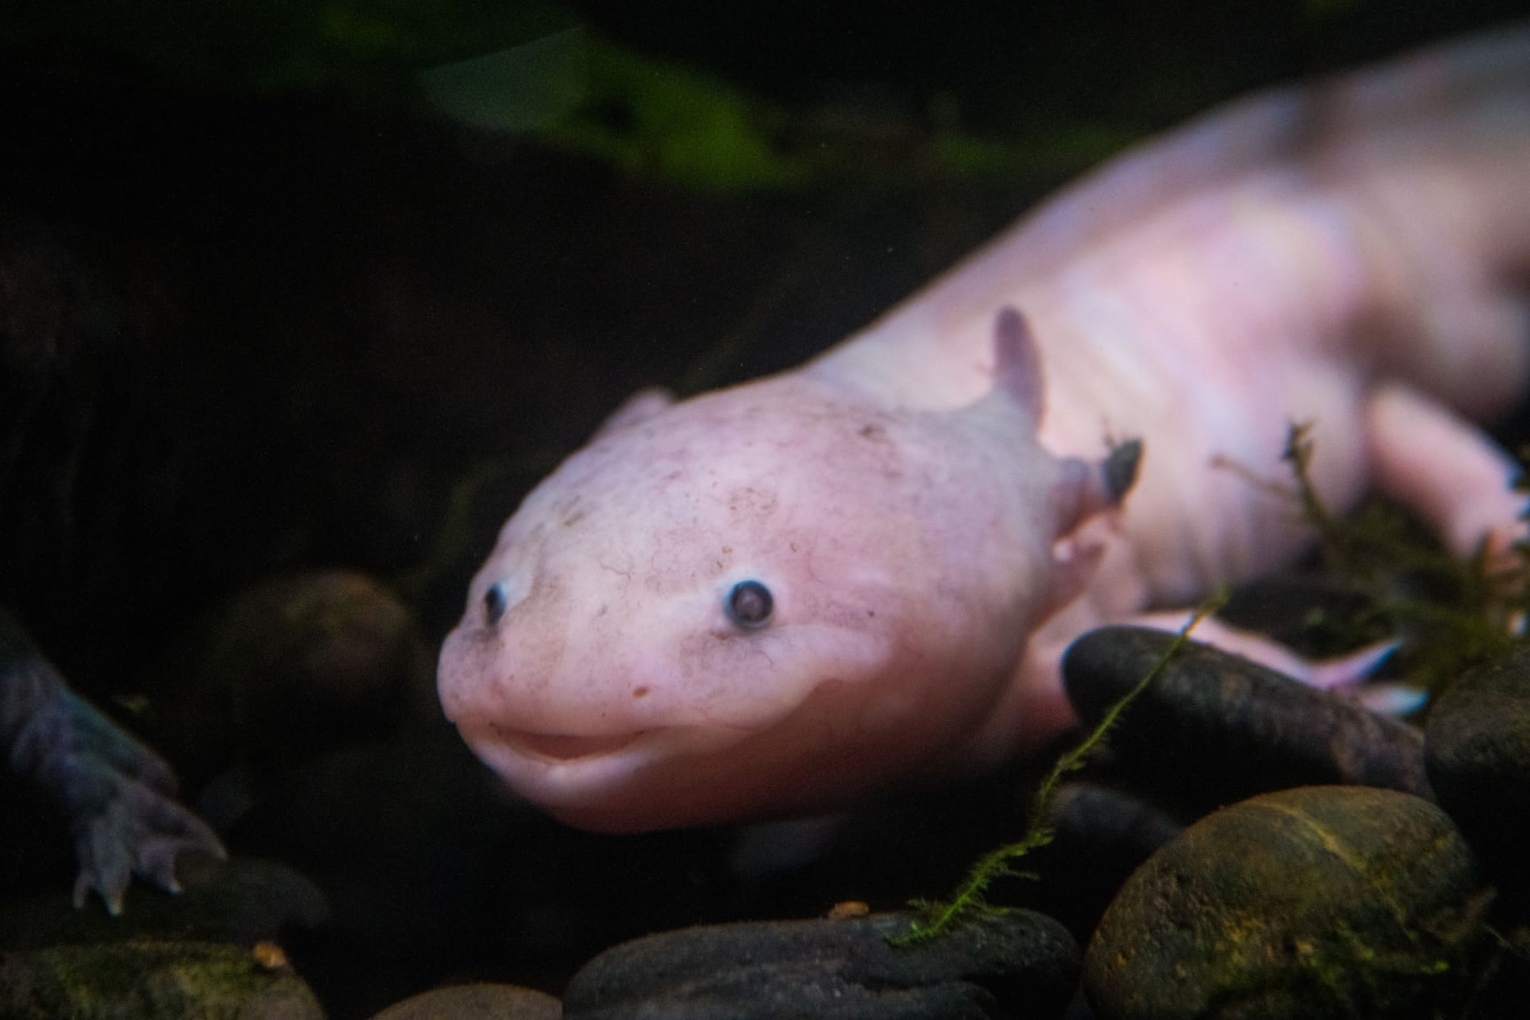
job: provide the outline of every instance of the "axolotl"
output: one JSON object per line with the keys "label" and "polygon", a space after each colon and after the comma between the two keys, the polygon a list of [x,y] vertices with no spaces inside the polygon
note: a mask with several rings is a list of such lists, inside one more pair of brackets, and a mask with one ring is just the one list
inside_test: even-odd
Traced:
{"label": "axolotl", "polygon": [[521,502],[471,584],[465,616],[443,644],[438,675],[442,705],[472,749],[522,795],[569,824],[612,832],[819,813],[892,785],[988,767],[1057,733],[1072,720],[1058,677],[1062,649],[1088,627],[1193,604],[1213,589],[1290,564],[1313,540],[1286,499],[1248,477],[1287,478],[1279,461],[1291,422],[1311,423],[1313,485],[1337,509],[1376,489],[1409,505],[1457,551],[1513,539],[1522,506],[1510,488],[1511,462],[1475,424],[1511,409],[1530,376],[1530,25],[1236,103],[1098,170],[859,333],[793,371],[676,402],[651,392],[637,395]]}

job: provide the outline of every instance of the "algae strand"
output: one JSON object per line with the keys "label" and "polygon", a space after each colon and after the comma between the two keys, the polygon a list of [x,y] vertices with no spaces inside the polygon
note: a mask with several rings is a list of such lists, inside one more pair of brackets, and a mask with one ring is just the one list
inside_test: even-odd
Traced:
{"label": "algae strand", "polygon": [[1199,607],[1136,685],[1109,708],[1100,721],[1079,744],[1062,755],[1042,780],[1032,806],[1030,826],[1018,841],[1000,846],[979,858],[949,901],[916,901],[911,904],[924,918],[911,922],[908,930],[887,940],[895,947],[908,947],[943,935],[955,925],[975,915],[1000,910],[987,902],[984,895],[993,881],[1001,877],[1035,877],[1034,873],[1016,871],[1012,863],[1051,842],[1055,833],[1049,820],[1058,789],[1067,776],[1082,769],[1130,704],[1165,670],[1199,622],[1216,611],[1225,599],[1225,593],[1218,593]]}

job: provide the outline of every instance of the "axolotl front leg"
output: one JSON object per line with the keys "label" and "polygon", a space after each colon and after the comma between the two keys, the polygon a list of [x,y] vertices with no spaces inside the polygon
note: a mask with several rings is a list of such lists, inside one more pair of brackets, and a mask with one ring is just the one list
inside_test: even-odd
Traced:
{"label": "axolotl front leg", "polygon": [[120,914],[126,889],[135,875],[169,892],[180,891],[175,875],[175,862],[181,851],[197,850],[221,859],[227,853],[209,826],[175,799],[176,782],[170,767],[156,754],[120,729],[97,709],[75,694],[10,613],[0,608],[0,746],[12,771],[43,789],[62,807],[70,822],[80,869],[74,888],[74,904],[80,908],[91,891],[100,895],[112,915]]}
{"label": "axolotl front leg", "polygon": [[1393,381],[1379,386],[1368,396],[1364,412],[1367,452],[1378,489],[1414,511],[1454,555],[1465,557],[1484,551],[1491,563],[1509,554],[1514,544],[1525,537],[1526,496],[1513,485],[1521,470],[1511,457],[1476,426],[1436,400],[1407,385]]}

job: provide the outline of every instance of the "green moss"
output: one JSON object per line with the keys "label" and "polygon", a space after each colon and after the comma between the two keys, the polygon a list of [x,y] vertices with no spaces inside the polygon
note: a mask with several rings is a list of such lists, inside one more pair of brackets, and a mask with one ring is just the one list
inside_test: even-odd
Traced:
{"label": "green moss", "polygon": [[[1313,446],[1308,424],[1292,424],[1284,453],[1295,482],[1289,493],[1318,532],[1324,567],[1331,575],[1368,595],[1367,604],[1348,620],[1326,620],[1324,624],[1349,633],[1354,644],[1393,636],[1405,642],[1395,660],[1401,668],[1401,679],[1436,694],[1473,667],[1507,657],[1521,640],[1530,582],[1530,545],[1518,542],[1508,562],[1490,562],[1483,547],[1465,560],[1449,554],[1399,506],[1374,501],[1350,516],[1336,516],[1321,502],[1309,475]],[[1518,491],[1526,491],[1523,477],[1515,483]]]}
{"label": "green moss", "polygon": [[239,974],[229,974],[225,965],[208,972],[208,964],[222,964],[228,948],[190,944],[124,943],[42,950],[34,954],[36,980],[32,986],[38,1007],[64,1015],[97,1015],[105,1004],[120,1004],[127,998],[149,1002],[145,982],[152,983],[160,993],[151,998],[162,1004],[184,998],[179,994],[164,995],[171,987],[183,987],[190,996],[194,990]]}
{"label": "green moss", "polygon": [[121,943],[64,946],[16,955],[7,962],[7,981],[26,992],[23,998],[11,997],[20,1017],[115,1017],[196,1016],[232,1018],[246,1014],[248,1005],[255,1002],[287,1008],[284,1014],[297,1018],[321,1016],[316,1000],[290,971],[262,969],[248,949],[230,945],[138,941]]}

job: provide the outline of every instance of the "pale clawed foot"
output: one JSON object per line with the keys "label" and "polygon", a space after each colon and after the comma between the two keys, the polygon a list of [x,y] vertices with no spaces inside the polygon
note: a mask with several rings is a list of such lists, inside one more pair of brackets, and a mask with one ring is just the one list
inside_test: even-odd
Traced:
{"label": "pale clawed foot", "polygon": [[120,912],[125,891],[135,875],[171,893],[179,891],[174,868],[179,854],[192,849],[222,860],[227,854],[212,828],[176,800],[176,781],[167,763],[70,690],[57,670],[37,652],[14,619],[0,609],[0,746],[13,772],[34,782],[60,805],[69,820],[80,867],[73,898],[79,907],[94,890],[114,916]]}
{"label": "pale clawed foot", "polygon": [[82,760],[74,765],[80,773],[75,785],[83,795],[71,812],[80,871],[73,888],[74,906],[83,907],[91,891],[99,895],[112,915],[120,915],[125,891],[135,876],[167,892],[176,894],[181,890],[175,874],[176,861],[183,851],[197,851],[223,860],[227,853],[210,827],[167,792],[160,791],[142,781],[101,766],[99,761]]}

